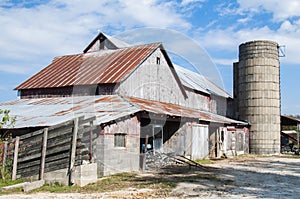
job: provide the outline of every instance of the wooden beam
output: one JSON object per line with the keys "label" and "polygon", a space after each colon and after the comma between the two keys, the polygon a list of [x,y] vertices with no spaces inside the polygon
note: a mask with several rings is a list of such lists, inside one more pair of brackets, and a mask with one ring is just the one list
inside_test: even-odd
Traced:
{"label": "wooden beam", "polygon": [[297,123],[297,148],[299,152],[300,143],[299,138],[300,140],[299,132],[300,134],[300,123]]}
{"label": "wooden beam", "polygon": [[13,165],[12,176],[12,180],[16,180],[17,170],[18,155],[19,145],[20,137],[17,136],[15,140],[15,147],[14,154]]}
{"label": "wooden beam", "polygon": [[48,132],[48,128],[45,128],[44,131],[43,141],[42,150],[41,158],[40,173],[40,180],[44,180],[44,172],[45,166],[46,152],[47,146]]}
{"label": "wooden beam", "polygon": [[78,131],[78,126],[79,120],[80,119],[76,118],[74,120],[74,125],[72,141],[71,150],[70,160],[69,169],[69,185],[73,185],[75,183],[74,178],[74,167],[76,155],[76,146]]}
{"label": "wooden beam", "polygon": [[93,125],[93,121],[91,121],[90,124],[90,133],[89,137],[90,141],[89,139],[90,143],[90,150],[89,155],[90,157],[89,160],[91,164],[93,161],[93,147],[92,143],[93,139],[93,127],[92,129]]}
{"label": "wooden beam", "polygon": [[7,154],[8,143],[6,140],[4,143],[3,155],[2,162],[2,172],[1,170],[2,174],[2,180],[5,180],[5,168],[6,164]]}

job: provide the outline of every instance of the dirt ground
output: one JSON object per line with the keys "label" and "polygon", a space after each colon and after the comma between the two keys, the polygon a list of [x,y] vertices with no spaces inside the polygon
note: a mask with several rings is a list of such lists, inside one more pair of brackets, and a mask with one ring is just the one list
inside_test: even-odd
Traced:
{"label": "dirt ground", "polygon": [[2,196],[0,198],[5,198],[9,199],[18,198],[28,198],[43,199],[50,198],[69,199],[106,198],[170,198],[209,198],[213,199],[218,198],[300,198],[300,158],[268,157],[257,157],[251,156],[246,158],[228,159],[216,161],[212,164],[205,164],[204,168],[194,168],[190,169],[185,166],[179,166],[162,169],[158,171],[138,174],[141,179],[154,178],[168,180],[175,183],[174,188],[166,190],[155,190],[148,188],[129,188],[122,190],[110,192],[86,194],[78,193],[59,194],[47,193],[23,194],[17,194]]}

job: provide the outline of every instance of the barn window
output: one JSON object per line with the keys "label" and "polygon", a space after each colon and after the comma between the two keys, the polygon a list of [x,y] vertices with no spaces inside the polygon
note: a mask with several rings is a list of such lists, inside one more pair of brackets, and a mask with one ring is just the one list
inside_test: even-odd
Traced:
{"label": "barn window", "polygon": [[117,147],[126,147],[126,134],[114,134],[114,146]]}
{"label": "barn window", "polygon": [[160,57],[157,57],[156,60],[156,64],[159,65],[160,65]]}

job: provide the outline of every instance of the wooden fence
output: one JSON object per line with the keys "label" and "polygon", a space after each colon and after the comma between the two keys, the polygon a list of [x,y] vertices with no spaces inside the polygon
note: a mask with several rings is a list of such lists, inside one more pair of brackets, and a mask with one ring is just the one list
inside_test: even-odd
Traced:
{"label": "wooden fence", "polygon": [[93,124],[94,117],[85,120],[82,118],[76,118],[60,124],[22,135],[8,141],[4,145],[2,162],[4,171],[4,167],[11,167],[12,174],[12,178],[14,181],[17,177],[24,178],[38,175],[40,180],[43,180],[45,172],[49,172],[61,169],[68,168],[69,179],[72,183],[72,175],[75,166],[80,165],[85,161],[92,161],[92,142],[95,137],[92,132],[97,128]]}

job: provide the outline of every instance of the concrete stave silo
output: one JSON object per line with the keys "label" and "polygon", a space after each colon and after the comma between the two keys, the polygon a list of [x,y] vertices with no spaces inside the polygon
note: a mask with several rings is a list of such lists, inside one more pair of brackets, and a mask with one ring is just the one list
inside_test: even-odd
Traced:
{"label": "concrete stave silo", "polygon": [[234,92],[236,117],[241,120],[247,121],[251,124],[250,137],[250,152],[258,154],[276,154],[280,153],[280,69],[278,49],[278,43],[271,41],[252,41],[241,44],[239,47],[239,62],[234,63]]}

